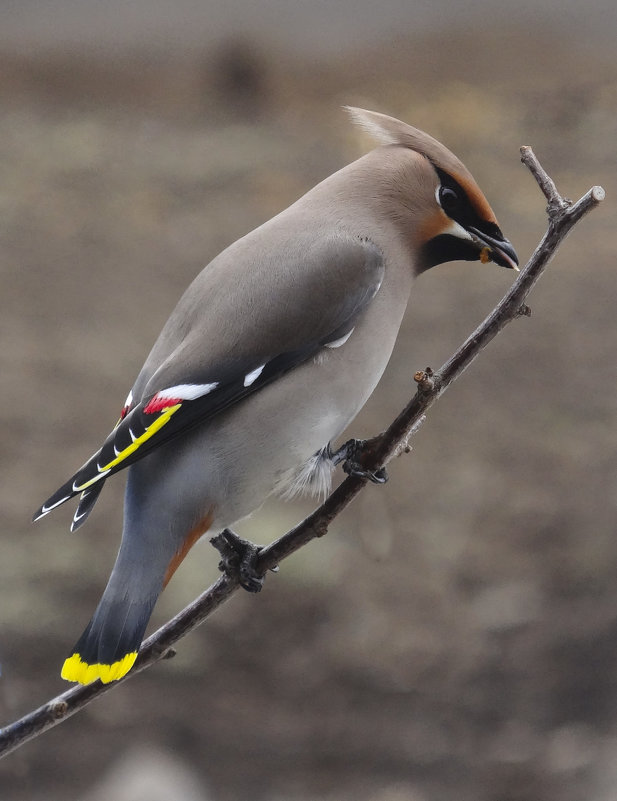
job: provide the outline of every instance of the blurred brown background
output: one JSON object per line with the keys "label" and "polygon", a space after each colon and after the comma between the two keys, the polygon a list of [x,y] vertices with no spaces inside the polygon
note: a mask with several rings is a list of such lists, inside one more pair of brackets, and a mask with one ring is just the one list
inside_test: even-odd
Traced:
{"label": "blurred brown background", "polygon": [[[28,520],[37,505],[91,453],[110,428],[152,342],[183,289],[202,266],[226,245],[280,210],[316,182],[369,147],[339,108],[345,102],[388,112],[430,132],[450,146],[473,172],[524,261],[545,229],[544,199],[517,156],[520,144],[531,144],[564,193],[575,199],[596,182],[607,189],[607,201],[575,229],[529,301],[534,315],[510,326],[438,404],[413,442],[414,452],[392,465],[386,488],[369,487],[326,537],[286,562],[258,597],[239,596],[179,645],[178,656],[127,683],[0,763],[0,798],[4,801],[160,801],[369,801],[617,800],[616,298],[615,229],[617,106],[616,10],[613,3],[412,3],[157,3],[23,2],[0,4],[0,387],[1,391],[0,724],[5,724],[64,690],[59,666],[91,614],[108,577],[120,536],[123,479],[113,479],[84,531],[68,534],[72,509],[64,508],[33,527]],[[413,371],[440,364],[492,307],[513,280],[512,273],[490,265],[455,263],[422,275],[388,373],[351,432],[359,437],[380,431],[413,393]],[[152,624],[158,625],[192,599],[216,574],[216,555],[207,543],[195,548],[158,604]],[[310,506],[268,503],[241,531],[257,541],[270,541],[299,519]]]}

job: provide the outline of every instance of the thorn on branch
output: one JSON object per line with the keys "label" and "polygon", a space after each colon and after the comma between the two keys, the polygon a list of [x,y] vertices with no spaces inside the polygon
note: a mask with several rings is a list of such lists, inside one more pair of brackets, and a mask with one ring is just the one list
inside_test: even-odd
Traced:
{"label": "thorn on branch", "polygon": [[532,315],[532,311],[530,307],[526,304],[522,303],[519,307],[517,311],[517,316],[531,317]]}

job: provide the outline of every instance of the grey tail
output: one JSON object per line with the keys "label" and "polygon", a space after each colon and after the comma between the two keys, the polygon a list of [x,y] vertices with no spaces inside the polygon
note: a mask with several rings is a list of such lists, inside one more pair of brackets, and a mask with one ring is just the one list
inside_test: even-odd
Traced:
{"label": "grey tail", "polygon": [[119,679],[129,671],[135,662],[148,622],[157,599],[157,593],[144,600],[136,601],[126,597],[107,599],[104,595],[91,620],[64,664],[61,676],[67,680],[87,684],[98,678],[105,683]]}

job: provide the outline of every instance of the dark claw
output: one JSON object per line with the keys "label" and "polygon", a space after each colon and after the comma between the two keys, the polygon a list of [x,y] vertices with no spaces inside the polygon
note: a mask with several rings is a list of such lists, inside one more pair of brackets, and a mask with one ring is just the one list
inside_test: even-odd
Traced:
{"label": "dark claw", "polygon": [[329,454],[334,465],[344,462],[342,466],[345,473],[369,480],[373,483],[380,484],[386,483],[388,479],[388,475],[385,466],[373,471],[364,469],[357,459],[362,452],[365,442],[364,440],[351,439],[345,443],[336,451]]}
{"label": "dark claw", "polygon": [[385,467],[382,467],[374,471],[367,470],[363,469],[360,465],[347,459],[343,464],[343,471],[349,475],[367,479],[373,483],[378,484],[384,484],[388,481],[389,477]]}
{"label": "dark claw", "polygon": [[210,539],[211,544],[218,550],[222,557],[218,566],[220,571],[232,576],[238,575],[240,585],[247,591],[255,593],[261,591],[264,581],[264,575],[257,572],[256,565],[256,560],[262,547],[240,537],[229,529],[224,529],[221,533]]}

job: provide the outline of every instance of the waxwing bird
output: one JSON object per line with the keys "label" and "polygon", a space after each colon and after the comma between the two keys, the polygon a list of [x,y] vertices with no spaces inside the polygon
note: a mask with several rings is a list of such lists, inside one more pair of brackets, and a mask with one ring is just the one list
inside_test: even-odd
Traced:
{"label": "waxwing bird", "polygon": [[128,395],[117,424],[99,450],[36,512],[35,520],[79,494],[72,530],[84,524],[107,478],[128,466],[122,542],[110,579],[92,619],[63,666],[62,676],[71,682],[116,681],[132,668],[155,602],[189,549],[207,531],[218,533],[258,508],[270,494],[327,493],[335,458],[329,444],[339,437],[373,392],[391,355],[415,277],[434,265],[455,259],[490,261],[516,269],[517,256],[478,185],[460,160],[434,138],[393,118],[365,110],[349,109],[353,121],[366,129],[380,143],[371,152],[327,178],[284,211],[228,247],[199,273],[171,314]]}

